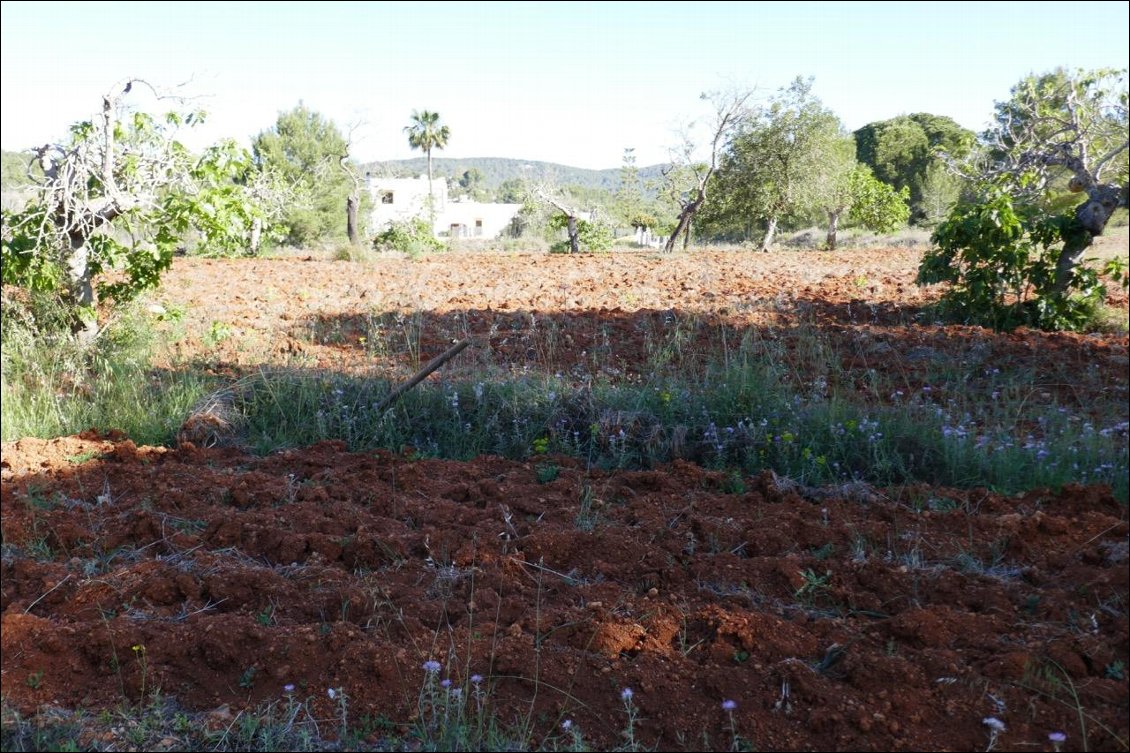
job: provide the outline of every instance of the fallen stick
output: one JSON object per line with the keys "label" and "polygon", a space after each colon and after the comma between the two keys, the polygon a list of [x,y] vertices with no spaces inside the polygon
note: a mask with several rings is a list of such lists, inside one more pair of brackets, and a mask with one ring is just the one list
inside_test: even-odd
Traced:
{"label": "fallen stick", "polygon": [[395,389],[377,404],[375,412],[381,412],[385,410],[402,395],[417,385],[433,372],[457,355],[470,344],[470,340],[461,340],[446,351],[432,359],[408,381]]}

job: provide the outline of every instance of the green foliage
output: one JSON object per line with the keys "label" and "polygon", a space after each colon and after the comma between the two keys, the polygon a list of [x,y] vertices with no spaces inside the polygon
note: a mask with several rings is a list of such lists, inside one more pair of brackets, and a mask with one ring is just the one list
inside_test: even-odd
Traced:
{"label": "green foliage", "polygon": [[1123,203],[1130,174],[1130,152],[1126,147],[1128,129],[1126,71],[1110,69],[1069,71],[1060,67],[1052,72],[1026,77],[1011,88],[1009,99],[996,103],[994,123],[981,137],[986,144],[985,162],[988,170],[1009,170],[1012,190],[1025,194],[1028,200],[1041,202],[1047,212],[1064,212],[1080,202],[1070,185],[1071,171],[1061,158],[1067,155],[1080,156],[1097,181],[1101,172],[1104,180],[1122,186]]}
{"label": "green foliage", "polygon": [[656,219],[646,211],[644,203],[643,189],[633,148],[625,148],[623,158],[623,163],[620,173],[620,184],[614,197],[614,216],[623,226],[638,227],[650,227],[655,225]]}
{"label": "green foliage", "polygon": [[475,201],[489,201],[492,197],[492,193],[485,187],[485,177],[480,169],[473,167],[462,172],[457,181],[453,195],[464,195]]}
{"label": "green foliage", "polygon": [[921,196],[917,206],[918,211],[917,224],[927,228],[933,228],[946,218],[960,199],[965,181],[951,172],[941,161],[933,161],[926,169],[921,185]]}
{"label": "green foliage", "polygon": [[523,180],[519,178],[511,178],[502,182],[497,193],[497,200],[501,203],[523,203],[528,192],[525,184]]}
{"label": "green foliage", "polygon": [[910,191],[904,187],[900,192],[887,184],[875,179],[870,168],[855,161],[853,143],[849,137],[831,140],[827,145],[823,161],[814,177],[814,197],[828,217],[829,225],[827,247],[834,250],[839,219],[846,211],[848,224],[864,227],[877,233],[890,233],[904,226],[909,216],[908,200]]}
{"label": "green foliage", "polygon": [[446,249],[443,242],[434,237],[430,224],[423,218],[417,217],[401,221],[396,221],[374,238],[374,248],[378,250],[385,250],[398,251],[406,254],[411,258],[417,258],[421,253],[442,251]]}
{"label": "green foliage", "polygon": [[153,365],[164,338],[155,330],[166,328],[165,320],[142,309],[137,302],[120,309],[112,322],[91,345],[84,345],[69,335],[68,311],[51,295],[19,293],[18,299],[5,295],[0,323],[3,369],[0,381],[0,413],[3,442],[31,436],[47,439],[77,433],[90,428],[122,430],[140,444],[168,444],[192,407],[215,387],[212,380],[198,371],[179,369],[156,369]]}
{"label": "green foliage", "polygon": [[[1028,76],[1012,89],[1008,100],[997,103],[995,123],[983,136],[986,154],[971,166],[979,170],[978,197],[957,206],[933,234],[936,247],[924,259],[918,275],[921,283],[949,282],[952,286],[942,300],[948,316],[1004,329],[1025,325],[1049,329],[1081,330],[1092,323],[1106,290],[1095,268],[1080,263],[1083,252],[1103,230],[1126,183],[1103,183],[1102,174],[1109,168],[1125,182],[1127,151],[1127,94],[1124,71],[1081,71],[1070,74],[1061,69],[1039,76]],[[1119,280],[1118,270],[1111,270],[1113,279]]]}
{"label": "green foliage", "polygon": [[261,170],[271,172],[308,198],[286,211],[283,221],[287,228],[285,242],[296,247],[303,247],[319,241],[338,241],[346,238],[346,218],[344,208],[353,183],[340,166],[340,160],[348,151],[348,144],[334,123],[300,102],[294,109],[279,114],[275,126],[258,134],[251,142],[255,163]]}
{"label": "green foliage", "polygon": [[1053,292],[1056,264],[1066,238],[1083,231],[1072,214],[1050,214],[1033,205],[1016,205],[1008,191],[991,190],[982,201],[958,205],[947,220],[940,224],[932,238],[935,247],[927,253],[918,272],[918,284],[951,283],[943,299],[945,314],[960,321],[1006,330],[1024,325],[1048,329],[1080,330],[1090,323],[1106,292],[1097,272],[1086,266],[1077,269],[1071,291],[1062,295]]}
{"label": "green foliage", "polygon": [[835,146],[842,138],[840,120],[811,93],[812,81],[798,78],[774,98],[766,110],[748,122],[733,139],[720,164],[712,194],[713,200],[702,211],[699,227],[717,237],[750,237],[755,225],[762,222],[779,221],[805,216],[815,208],[825,206],[836,150]]}
{"label": "green foliage", "polygon": [[426,155],[429,184],[432,180],[432,150],[445,148],[450,137],[450,128],[446,125],[439,125],[440,116],[437,112],[425,111],[414,111],[411,118],[411,124],[404,129],[408,136],[408,141],[411,148],[424,151]]}
{"label": "green foliage", "polygon": [[[611,250],[614,240],[611,228],[606,223],[578,218],[576,222],[578,239],[581,250],[593,252]],[[556,213],[549,218],[548,225],[550,230],[557,232],[567,228],[568,218],[562,213]],[[556,253],[561,253],[570,251],[568,239],[552,243],[550,251]]]}
{"label": "green foliage", "polygon": [[[167,113],[162,120],[138,111],[124,121],[113,122],[113,139],[106,139],[103,127],[89,121],[72,125],[69,143],[45,147],[45,154],[54,164],[53,174],[44,178],[33,199],[23,209],[3,212],[3,239],[0,254],[3,282],[33,291],[54,293],[72,303],[74,319],[90,325],[95,318],[94,307],[101,298],[120,304],[157,285],[161,275],[171,265],[174,253],[194,233],[207,246],[230,249],[243,247],[255,210],[236,183],[250,166],[250,155],[228,140],[195,157],[174,137],[179,126],[200,123],[201,114]],[[112,168],[108,180],[103,171],[107,164]]]}
{"label": "green foliage", "polygon": [[891,233],[906,225],[910,214],[908,203],[910,196],[909,188],[898,190],[874,177],[866,166],[858,165],[849,174],[848,180],[851,203],[849,218],[851,224],[861,226],[878,233]]}
{"label": "green foliage", "polygon": [[[970,154],[975,143],[975,135],[949,118],[925,113],[917,113],[868,124],[854,133],[857,159],[871,168],[876,178],[900,190],[906,188],[910,193],[911,219],[920,224],[930,215],[927,186],[929,172],[940,165],[943,154],[953,159],[963,159]],[[938,176],[935,174],[932,190],[936,192]],[[935,207],[935,222],[938,215]]]}
{"label": "green foliage", "polygon": [[42,169],[34,159],[30,152],[15,152],[4,150],[2,154],[2,176],[0,176],[0,186],[6,191],[33,185],[43,177]]}

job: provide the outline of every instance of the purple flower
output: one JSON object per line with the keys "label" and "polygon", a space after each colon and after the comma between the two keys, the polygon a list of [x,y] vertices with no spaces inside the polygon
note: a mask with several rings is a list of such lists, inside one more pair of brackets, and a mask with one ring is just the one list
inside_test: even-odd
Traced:
{"label": "purple flower", "polygon": [[445,688],[450,688],[453,682],[448,678],[444,678],[440,683],[441,687]]}
{"label": "purple flower", "polygon": [[295,690],[295,686],[292,684],[286,684],[283,689],[286,694],[291,695]]}
{"label": "purple flower", "polygon": [[470,682],[475,685],[478,685],[482,683],[483,679],[482,675],[475,674],[470,677]]}
{"label": "purple flower", "polygon": [[573,721],[570,719],[565,719],[561,724],[561,726],[564,731],[569,731],[573,725]]}
{"label": "purple flower", "polygon": [[725,699],[721,705],[723,710],[728,711],[732,711],[736,709],[737,705],[735,701],[730,699]]}
{"label": "purple flower", "polygon": [[422,665],[423,670],[430,674],[437,674],[441,669],[441,664],[437,661],[433,660],[429,660]]}
{"label": "purple flower", "polygon": [[336,692],[334,688],[328,688],[327,691],[328,697],[332,700],[336,698]]}
{"label": "purple flower", "polygon": [[982,723],[989,728],[994,733],[998,733],[1006,731],[1006,725],[999,719],[995,717],[984,717]]}
{"label": "purple flower", "polygon": [[631,700],[633,696],[633,691],[629,686],[621,690],[621,698],[626,702]]}
{"label": "purple flower", "polygon": [[1061,744],[1066,741],[1067,737],[1066,734],[1061,731],[1054,731],[1048,734],[1048,739],[1054,744]]}
{"label": "purple flower", "polygon": [[462,689],[457,687],[452,689],[451,689],[450,693],[452,697],[457,699],[461,697],[462,693]]}

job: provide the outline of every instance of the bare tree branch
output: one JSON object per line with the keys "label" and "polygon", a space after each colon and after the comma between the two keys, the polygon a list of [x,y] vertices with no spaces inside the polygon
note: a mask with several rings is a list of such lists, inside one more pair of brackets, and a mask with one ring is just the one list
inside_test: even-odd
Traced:
{"label": "bare tree branch", "polygon": [[[701,94],[701,99],[710,102],[714,111],[709,140],[709,157],[707,161],[696,160],[692,157],[697,148],[689,132],[690,126],[684,133],[680,147],[681,153],[675,163],[680,165],[684,172],[693,176],[695,185],[688,191],[678,191],[673,181],[668,180],[668,186],[680,207],[676,225],[664,248],[665,253],[673,252],[679,236],[683,236],[684,249],[688,245],[694,217],[706,202],[708,185],[717,169],[719,157],[737,128],[749,114],[748,102],[754,94],[753,89],[733,89],[728,91]],[[673,168],[664,172],[665,178],[673,174]]]}

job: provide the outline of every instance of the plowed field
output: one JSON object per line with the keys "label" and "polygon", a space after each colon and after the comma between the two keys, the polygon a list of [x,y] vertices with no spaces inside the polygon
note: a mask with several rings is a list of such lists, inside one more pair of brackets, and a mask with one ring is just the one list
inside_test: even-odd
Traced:
{"label": "plowed field", "polygon": [[[756,750],[978,750],[991,744],[987,717],[1001,720],[998,749],[1051,750],[1050,731],[1065,732],[1064,750],[1125,750],[1130,733],[1126,668],[1130,662],[1127,510],[1106,486],[1078,484],[1008,496],[978,488],[807,486],[770,472],[740,480],[683,460],[649,470],[599,470],[567,456],[446,461],[402,451],[351,452],[336,440],[259,457],[238,446],[139,447],[121,433],[93,432],[50,440],[24,439],[3,445],[3,697],[25,714],[53,706],[94,711],[142,701],[154,689],[217,731],[293,686],[332,739],[340,707],[326,690],[347,695],[351,719],[383,718],[363,746],[412,728],[430,660],[467,700],[482,691],[502,722],[530,719],[532,744],[565,745],[560,723],[571,720],[594,748],[624,745],[623,688],[632,688],[638,743],[661,749],[730,748],[732,715],[738,736]],[[449,377],[492,365],[496,377],[536,370],[614,380],[638,379],[657,330],[691,319],[683,359],[706,359],[722,331],[752,328],[789,346],[800,323],[826,331],[843,373],[892,372],[913,392],[938,362],[981,360],[1029,370],[1052,394],[1071,395],[1082,412],[1127,395],[1127,337],[991,331],[930,323],[920,313],[927,296],[912,284],[919,251],[888,249],[838,253],[556,256],[468,254],[356,264],[304,259],[237,261],[178,260],[155,298],[186,313],[178,357],[230,375],[282,363],[403,378],[459,338],[473,345],[441,371]],[[377,351],[369,340],[377,320],[391,331],[411,326],[417,337]],[[1126,311],[1121,291],[1110,302]]]}

